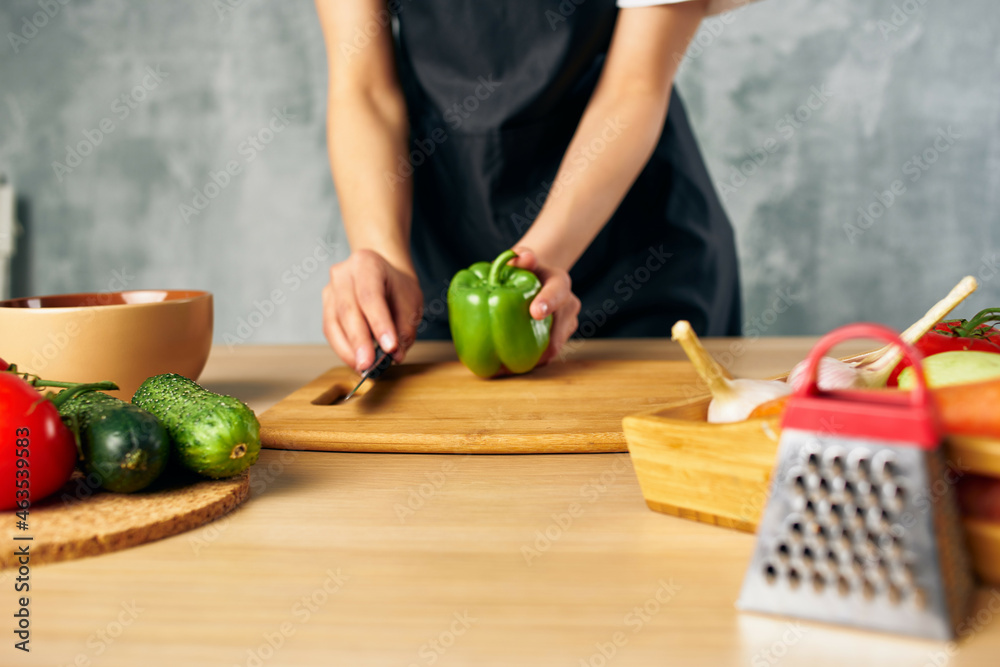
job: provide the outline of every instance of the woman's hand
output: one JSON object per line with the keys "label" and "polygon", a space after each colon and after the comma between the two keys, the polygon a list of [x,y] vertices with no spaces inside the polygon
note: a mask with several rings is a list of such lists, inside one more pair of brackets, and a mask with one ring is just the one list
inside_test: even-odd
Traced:
{"label": "woman's hand", "polygon": [[362,371],[374,362],[373,336],[383,349],[400,362],[413,341],[422,310],[422,296],[409,255],[412,206],[412,177],[400,177],[391,188],[386,186],[385,175],[397,173],[399,155],[407,156],[410,132],[405,99],[397,76],[392,31],[388,26],[366,35],[366,46],[359,49],[344,49],[372,24],[372,18],[386,13],[386,0],[315,0],[326,45],[329,74],[327,116],[329,158],[347,239],[354,252],[348,260],[330,268],[330,283],[323,291],[324,333],[337,354],[349,366]]}
{"label": "woman's hand", "polygon": [[330,283],[323,289],[324,335],[345,364],[361,372],[371,366],[375,360],[373,339],[398,362],[402,361],[407,350],[415,342],[417,326],[422,318],[423,297],[417,278],[412,272],[399,270],[379,254],[371,250],[363,249],[356,251],[346,260],[332,266],[330,270]]}
{"label": "woman's hand", "polygon": [[581,307],[580,299],[572,293],[570,276],[567,271],[540,263],[534,251],[522,246],[512,248],[519,256],[511,261],[511,265],[534,272],[542,282],[542,288],[530,305],[531,316],[537,320],[543,319],[550,314],[554,316],[549,346],[540,359],[539,365],[546,364],[559,354],[563,346],[578,327],[578,317]]}

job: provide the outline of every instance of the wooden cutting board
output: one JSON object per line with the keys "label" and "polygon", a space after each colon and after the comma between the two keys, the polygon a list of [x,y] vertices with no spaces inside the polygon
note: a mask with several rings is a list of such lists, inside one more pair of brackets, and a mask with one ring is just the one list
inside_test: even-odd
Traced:
{"label": "wooden cutting board", "polygon": [[687,361],[625,361],[583,360],[553,363],[524,375],[484,380],[473,375],[458,362],[393,366],[377,382],[367,382],[349,402],[337,404],[359,380],[357,374],[344,367],[333,368],[260,415],[262,444],[270,448],[344,451],[440,453],[525,453],[626,452],[621,420],[625,415],[705,392],[705,386]]}
{"label": "wooden cutting board", "polygon": [[[248,498],[250,470],[230,479],[214,480],[193,477],[168,483],[157,481],[151,489],[132,494],[92,492],[81,473],[77,472],[62,490],[29,508],[27,529],[18,532],[14,537],[31,539],[10,540],[11,548],[0,551],[0,568],[18,567],[17,547],[28,546],[31,565],[74,559],[123,549],[177,534],[198,527],[233,510]],[[14,511],[0,512],[0,519],[13,530],[16,522]]]}

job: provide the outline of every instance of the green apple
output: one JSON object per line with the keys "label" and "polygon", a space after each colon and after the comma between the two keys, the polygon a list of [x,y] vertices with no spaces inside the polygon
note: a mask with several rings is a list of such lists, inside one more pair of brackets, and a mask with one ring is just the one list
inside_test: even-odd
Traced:
{"label": "green apple", "polygon": [[[956,350],[930,355],[923,360],[922,365],[927,382],[930,387],[936,387],[985,381],[1000,378],[1000,354],[990,352],[967,350]],[[898,380],[899,387],[905,390],[912,389],[915,384],[915,375],[912,367],[908,367],[900,373]]]}

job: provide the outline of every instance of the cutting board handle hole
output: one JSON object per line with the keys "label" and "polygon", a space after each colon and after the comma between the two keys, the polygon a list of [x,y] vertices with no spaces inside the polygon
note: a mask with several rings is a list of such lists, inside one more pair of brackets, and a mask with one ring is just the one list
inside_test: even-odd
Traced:
{"label": "cutting board handle hole", "polygon": [[352,388],[337,383],[325,391],[316,398],[310,402],[314,405],[329,406],[334,406],[342,404],[345,398]]}
{"label": "cutting board handle hole", "polygon": [[[326,390],[316,398],[311,401],[311,404],[322,406],[337,406],[343,404],[346,397],[353,387],[345,384],[337,383]],[[351,400],[352,403],[367,392],[371,387],[373,383],[367,382],[362,386]]]}

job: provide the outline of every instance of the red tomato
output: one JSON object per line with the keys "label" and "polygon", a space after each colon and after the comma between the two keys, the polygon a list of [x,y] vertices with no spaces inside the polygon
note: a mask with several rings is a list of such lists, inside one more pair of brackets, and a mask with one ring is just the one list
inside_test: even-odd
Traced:
{"label": "red tomato", "polygon": [[57,408],[23,379],[11,373],[0,372],[0,510],[23,509],[27,506],[26,500],[33,504],[59,490],[70,478],[77,458],[77,451],[73,435],[60,419]]}
{"label": "red tomato", "polygon": [[[987,324],[978,324],[974,333],[966,335],[959,333],[960,328],[966,324],[967,320],[945,320],[936,325],[916,342],[915,347],[926,357],[943,352],[958,350],[970,350],[1000,353],[1000,334]],[[887,386],[892,387],[898,386],[898,377],[903,370],[911,364],[905,359],[899,362],[888,378]]]}

